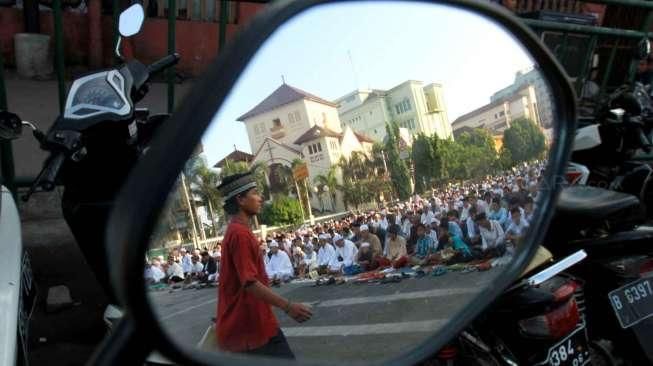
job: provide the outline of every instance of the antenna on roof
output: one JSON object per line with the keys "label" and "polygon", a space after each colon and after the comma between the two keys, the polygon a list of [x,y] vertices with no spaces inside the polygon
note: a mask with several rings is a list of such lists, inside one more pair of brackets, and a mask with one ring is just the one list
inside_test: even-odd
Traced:
{"label": "antenna on roof", "polygon": [[284,75],[281,75],[283,85],[284,84],[286,84],[285,77]]}
{"label": "antenna on roof", "polygon": [[234,147],[235,152],[237,149],[236,145],[235,144],[233,145]]}
{"label": "antenna on roof", "polygon": [[358,90],[358,86],[359,87],[357,74],[354,65],[352,56],[350,50],[347,50],[349,59],[351,65],[354,78],[355,86],[355,90]]}

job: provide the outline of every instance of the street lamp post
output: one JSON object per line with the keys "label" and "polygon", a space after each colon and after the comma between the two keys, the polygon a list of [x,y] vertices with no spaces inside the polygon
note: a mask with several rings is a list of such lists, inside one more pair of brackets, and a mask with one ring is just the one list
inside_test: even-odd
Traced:
{"label": "street lamp post", "polygon": [[318,195],[318,198],[321,204],[321,212],[324,212],[324,205],[322,197],[320,193],[320,191],[318,187],[316,186],[313,187],[314,192]]}
{"label": "street lamp post", "polygon": [[[327,194],[327,197],[331,198],[330,197],[328,194],[329,192],[329,187],[326,185],[324,185],[323,188],[323,192]],[[334,202],[331,200],[332,211],[335,211],[334,207],[332,206],[334,206]]]}

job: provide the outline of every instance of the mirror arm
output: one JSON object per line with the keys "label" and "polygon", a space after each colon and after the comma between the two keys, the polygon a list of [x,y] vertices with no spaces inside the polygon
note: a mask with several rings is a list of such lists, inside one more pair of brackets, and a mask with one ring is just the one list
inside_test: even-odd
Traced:
{"label": "mirror arm", "polygon": [[121,53],[120,48],[121,50],[121,44],[122,38],[120,35],[117,40],[115,51],[115,54],[117,58],[121,61],[124,61],[124,58]]}

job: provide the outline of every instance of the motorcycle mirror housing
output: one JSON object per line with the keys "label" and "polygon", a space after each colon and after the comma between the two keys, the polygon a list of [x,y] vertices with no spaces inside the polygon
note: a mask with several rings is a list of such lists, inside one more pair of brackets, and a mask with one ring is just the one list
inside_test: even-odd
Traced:
{"label": "motorcycle mirror housing", "polygon": [[[144,10],[141,4],[134,4],[122,12],[119,17],[119,26],[118,26],[121,37],[129,37],[139,33],[142,27],[145,17]],[[121,57],[120,48],[121,39],[119,36],[116,46],[116,56]]]}
{"label": "motorcycle mirror housing", "polygon": [[21,136],[22,132],[22,122],[19,116],[13,113],[6,111],[0,111],[0,140],[12,140],[17,138]]}
{"label": "motorcycle mirror housing", "polygon": [[[230,42],[196,83],[171,118],[163,125],[153,140],[147,153],[134,169],[124,185],[111,215],[107,229],[107,240],[112,246],[107,248],[113,285],[126,309],[124,322],[98,352],[105,355],[111,354],[117,359],[138,347],[138,360],[130,358],[130,363],[140,363],[152,349],[159,350],[168,358],[180,364],[197,365],[224,364],[247,365],[253,362],[234,355],[189,352],[173,341],[161,325],[149,301],[143,277],[143,264],[153,234],[172,188],[178,180],[181,171],[200,143],[203,135],[250,62],[272,34],[301,13],[328,5],[336,5],[358,1],[314,0],[298,1],[281,0],[270,3]],[[458,334],[510,285],[526,268],[542,240],[555,210],[555,202],[562,187],[561,182],[572,147],[576,119],[575,94],[560,65],[535,34],[506,9],[491,3],[471,0],[447,0],[435,4],[463,10],[486,19],[499,26],[513,37],[537,64],[538,68],[549,87],[554,107],[552,119],[555,131],[537,198],[538,211],[533,218],[529,230],[520,245],[520,250],[489,287],[458,311],[449,321],[446,328],[428,337],[400,358],[392,359],[390,364],[416,364],[439,350],[453,337]],[[294,364],[287,361],[277,361],[272,364]],[[430,2],[417,0],[412,3],[432,4]]]}
{"label": "motorcycle mirror housing", "polygon": [[143,23],[144,19],[144,10],[141,4],[134,4],[122,12],[119,17],[119,31],[122,37],[129,37],[139,33]]}

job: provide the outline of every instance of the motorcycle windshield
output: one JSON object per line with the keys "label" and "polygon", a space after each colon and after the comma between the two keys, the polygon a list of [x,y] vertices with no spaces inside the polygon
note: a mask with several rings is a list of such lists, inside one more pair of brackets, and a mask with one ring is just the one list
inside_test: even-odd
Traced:
{"label": "motorcycle windshield", "polygon": [[82,119],[105,113],[111,113],[123,116],[127,115],[130,109],[129,103],[124,94],[124,79],[119,72],[114,70],[107,72],[103,72],[90,75],[77,80],[73,84],[66,105],[65,117],[71,119]]}

